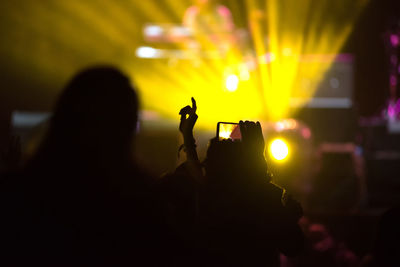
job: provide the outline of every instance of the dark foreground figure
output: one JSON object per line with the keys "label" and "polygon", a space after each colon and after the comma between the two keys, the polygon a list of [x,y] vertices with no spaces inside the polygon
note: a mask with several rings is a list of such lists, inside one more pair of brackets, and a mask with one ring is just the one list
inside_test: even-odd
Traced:
{"label": "dark foreground figure", "polygon": [[20,174],[10,175],[2,179],[2,220],[1,224],[2,266],[149,266],[170,265],[174,243],[172,236],[166,226],[162,205],[157,196],[153,191],[153,179],[142,172],[134,163],[132,150],[138,115],[138,98],[128,79],[117,70],[109,67],[98,67],[81,72],[68,84],[59,99],[50,122],[48,131],[37,153]]}
{"label": "dark foreground figure", "polygon": [[400,206],[395,206],[386,211],[382,216],[379,224],[376,238],[374,247],[371,253],[365,257],[361,266],[364,267],[391,267],[400,266],[399,256],[400,248]]}
{"label": "dark foreground figure", "polygon": [[252,122],[240,122],[240,128],[242,135],[242,140],[238,141],[211,139],[207,153],[207,157],[204,163],[200,164],[196,153],[195,142],[192,131],[197,119],[195,102],[192,98],[193,107],[187,106],[181,110],[181,122],[180,129],[184,138],[184,147],[188,160],[172,174],[165,177],[164,181],[170,204],[173,208],[175,220],[185,232],[180,233],[184,236],[195,236],[196,265],[201,266],[279,266],[279,258],[280,252],[290,257],[297,254],[302,250],[304,238],[303,234],[297,222],[302,215],[302,210],[299,204],[286,194],[284,190],[272,183],[264,156],[264,142],[260,124]]}

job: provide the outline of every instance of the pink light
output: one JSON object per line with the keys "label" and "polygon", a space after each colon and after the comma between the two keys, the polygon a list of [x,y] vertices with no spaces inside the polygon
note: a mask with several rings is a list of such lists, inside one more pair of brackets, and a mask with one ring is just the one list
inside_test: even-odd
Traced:
{"label": "pink light", "polygon": [[400,42],[400,38],[399,35],[393,34],[391,34],[390,37],[390,41],[393,46],[396,47],[398,46]]}
{"label": "pink light", "polygon": [[387,110],[389,118],[394,118],[396,114],[395,106],[393,105],[389,105],[388,108],[388,112]]}
{"label": "pink light", "polygon": [[397,84],[397,79],[395,75],[391,75],[390,78],[390,85],[392,86],[396,86]]}
{"label": "pink light", "polygon": [[266,64],[267,64],[274,61],[276,58],[275,54],[271,52],[270,52],[260,57],[260,59],[261,63]]}
{"label": "pink light", "polygon": [[311,132],[309,128],[303,128],[301,131],[302,136],[306,139],[309,139],[311,136]]}
{"label": "pink light", "polygon": [[231,13],[227,7],[221,6],[219,9],[220,14],[226,17],[231,15]]}

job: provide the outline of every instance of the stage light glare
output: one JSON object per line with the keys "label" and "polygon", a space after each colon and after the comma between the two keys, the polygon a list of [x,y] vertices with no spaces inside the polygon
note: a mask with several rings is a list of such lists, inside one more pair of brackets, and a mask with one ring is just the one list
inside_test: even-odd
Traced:
{"label": "stage light glare", "polygon": [[231,92],[233,92],[237,90],[239,82],[239,78],[236,75],[232,74],[226,78],[225,85],[227,90]]}
{"label": "stage light glare", "polygon": [[289,153],[289,148],[287,144],[283,139],[277,138],[271,142],[269,147],[269,151],[273,158],[278,161],[282,161],[282,160],[286,159]]}
{"label": "stage light glare", "polygon": [[[6,74],[17,74],[22,81],[36,82],[31,87],[45,83],[49,88],[62,88],[62,84],[83,66],[89,66],[96,62],[106,62],[120,69],[133,81],[141,96],[141,108],[155,111],[169,119],[178,120],[177,112],[193,95],[198,102],[200,119],[195,126],[210,130],[215,128],[216,115],[225,121],[238,121],[243,118],[276,122],[290,117],[305,105],[316,107],[329,104],[336,107],[349,107],[352,101],[327,104],[320,99],[315,97],[315,92],[325,80],[325,75],[335,61],[346,62],[349,58],[337,56],[351,33],[359,14],[370,0],[303,0],[270,0],[216,1],[220,7],[198,13],[196,1],[169,0],[121,1],[69,1],[49,0],[44,4],[23,0],[23,8],[12,1],[3,1],[0,24],[3,39],[0,48],[0,58],[7,68]],[[51,101],[57,92],[43,90],[46,101]],[[400,42],[399,37],[394,36],[388,41],[396,45]],[[331,82],[332,89],[341,85],[335,80]],[[285,132],[286,126],[282,123],[279,127]],[[26,49],[26,43],[30,43],[30,49]],[[62,60],[66,64],[58,64]]]}
{"label": "stage light glare", "polygon": [[219,133],[219,137],[222,139],[229,139],[230,137],[230,132],[226,131],[223,131]]}
{"label": "stage light glare", "polygon": [[155,25],[149,25],[144,28],[144,32],[145,36],[151,36],[149,37],[157,36],[161,35],[163,33],[163,29],[159,26]]}
{"label": "stage light glare", "polygon": [[142,47],[137,48],[136,52],[136,56],[140,58],[154,58],[158,57],[160,53],[159,52],[158,50],[151,47],[142,46]]}

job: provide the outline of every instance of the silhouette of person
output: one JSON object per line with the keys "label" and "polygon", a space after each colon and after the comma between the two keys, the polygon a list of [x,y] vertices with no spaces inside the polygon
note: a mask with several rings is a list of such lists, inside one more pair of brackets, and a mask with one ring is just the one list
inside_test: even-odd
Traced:
{"label": "silhouette of person", "polygon": [[271,183],[263,153],[264,149],[264,142],[260,124],[252,122],[240,122],[240,127],[242,139],[239,143],[231,140],[219,140],[215,138],[211,140],[204,165],[205,174],[203,178],[196,151],[196,146],[192,131],[197,119],[196,108],[196,102],[192,98],[192,107],[188,106],[180,110],[181,120],[180,129],[184,138],[184,146],[188,160],[177,169],[177,183],[181,182],[186,172],[187,181],[191,181],[192,194],[198,194],[198,199],[194,198],[194,205],[198,210],[194,216],[197,256],[199,266],[279,266],[279,253],[294,255],[300,251],[303,245],[303,234],[296,221],[303,215],[300,205],[284,192],[284,190]]}
{"label": "silhouette of person", "polygon": [[302,253],[290,263],[294,266],[328,266],[359,266],[359,260],[356,254],[349,248],[345,242],[336,240],[336,239],[330,232],[326,225],[320,223],[312,222],[308,217],[302,217],[299,222],[306,236],[306,241],[305,248]]}
{"label": "silhouette of person", "polygon": [[395,206],[386,211],[381,217],[378,229],[375,244],[372,253],[366,256],[363,260],[361,266],[366,267],[376,267],[374,266],[390,267],[399,266],[399,257],[400,247],[399,243],[400,237],[400,206]]}
{"label": "silhouette of person", "polygon": [[201,196],[200,223],[203,229],[202,238],[206,253],[210,257],[209,261],[214,262],[216,266],[279,266],[279,253],[291,256],[297,254],[303,246],[303,235],[297,223],[302,214],[300,205],[287,195],[283,189],[273,184],[267,171],[267,167],[263,154],[264,144],[260,124],[251,122],[241,122],[240,127],[242,135],[242,142],[235,142],[229,139],[220,141],[216,139],[212,140],[208,149],[205,165],[207,184]]}
{"label": "silhouette of person", "polygon": [[172,247],[173,237],[166,225],[163,207],[153,188],[154,180],[135,164],[132,151],[138,118],[138,97],[128,78],[117,69],[106,66],[101,66],[83,70],[69,82],[58,100],[45,137],[36,154],[25,168],[18,182],[14,184],[15,196],[20,196],[17,206],[21,212],[10,218],[15,224],[10,248],[11,254],[16,254],[14,265],[71,266],[119,266],[130,265],[151,266],[168,265],[170,253],[166,247]]}

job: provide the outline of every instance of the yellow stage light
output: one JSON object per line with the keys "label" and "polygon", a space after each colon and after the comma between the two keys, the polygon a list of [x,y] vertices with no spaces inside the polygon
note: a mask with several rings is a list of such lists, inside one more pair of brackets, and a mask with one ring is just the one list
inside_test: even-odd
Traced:
{"label": "yellow stage light", "polygon": [[225,85],[227,90],[231,92],[233,92],[237,90],[239,82],[239,78],[236,75],[232,74],[226,78],[226,80]]}
{"label": "yellow stage light", "polygon": [[[235,27],[235,38],[213,34],[219,30],[206,27],[210,34],[198,34],[169,43],[169,35],[159,42],[151,41],[153,37],[169,32],[171,24],[177,27],[174,32],[182,29],[184,14],[194,2],[186,0],[104,1],[89,0],[81,1],[61,1],[57,0],[39,1],[22,0],[20,1],[2,1],[0,28],[3,37],[0,46],[0,59],[7,68],[7,73],[18,74],[19,79],[27,81],[31,88],[40,88],[45,83],[50,89],[63,88],[65,82],[81,68],[103,62],[121,68],[134,82],[140,92],[142,108],[156,111],[164,117],[178,119],[177,112],[193,95],[198,103],[199,127],[211,129],[215,127],[216,120],[235,121],[245,118],[256,120],[272,120],[277,121],[291,116],[290,99],[302,86],[302,80],[306,79],[306,92],[300,104],[305,104],[313,95],[321,80],[350,34],[357,17],[369,0],[301,0],[270,0],[266,1],[250,0],[239,1],[233,0],[219,1],[230,9]],[[303,55],[331,55],[318,64],[300,64],[308,60]],[[43,97],[49,99],[59,93],[52,91]],[[331,81],[333,88],[338,86],[338,81]],[[211,19],[211,25],[221,25],[215,22]]]}
{"label": "yellow stage light", "polygon": [[273,158],[278,161],[282,161],[282,160],[286,159],[289,154],[289,148],[286,142],[282,139],[279,138],[272,141],[269,146],[269,151]]}

